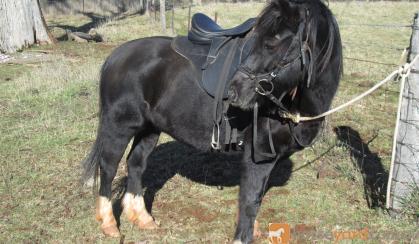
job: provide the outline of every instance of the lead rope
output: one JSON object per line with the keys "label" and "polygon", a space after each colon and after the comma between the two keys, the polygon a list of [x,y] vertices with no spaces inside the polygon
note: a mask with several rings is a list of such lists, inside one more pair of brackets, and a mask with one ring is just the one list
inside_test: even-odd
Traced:
{"label": "lead rope", "polygon": [[347,107],[360,100],[373,92],[389,81],[393,79],[398,76],[400,77],[403,83],[410,73],[413,65],[419,58],[419,55],[416,55],[414,59],[409,63],[404,64],[398,69],[394,71],[383,80],[379,82],[368,90],[358,96],[347,102],[337,107],[316,116],[302,116],[298,113],[283,113],[282,116],[284,118],[289,119],[295,123],[299,123],[305,121],[309,121],[318,119],[327,116]]}

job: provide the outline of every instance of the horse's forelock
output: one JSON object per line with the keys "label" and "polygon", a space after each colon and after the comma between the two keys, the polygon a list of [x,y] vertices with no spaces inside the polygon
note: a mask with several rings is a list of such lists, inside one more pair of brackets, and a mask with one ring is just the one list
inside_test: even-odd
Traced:
{"label": "horse's forelock", "polygon": [[271,35],[275,34],[278,30],[282,15],[282,9],[276,2],[272,2],[266,6],[261,13],[258,18],[255,28],[256,32],[261,36]]}
{"label": "horse's forelock", "polygon": [[[259,16],[258,20],[255,27],[255,31],[259,34],[260,37],[267,36],[273,36],[280,31],[282,21],[291,21],[297,19],[302,20],[304,16],[300,16],[307,9],[309,12],[308,23],[305,37],[308,36],[308,40],[310,47],[313,52],[314,69],[312,70],[314,77],[319,74],[325,71],[328,65],[331,60],[332,56],[337,55],[341,59],[341,47],[336,47],[336,45],[341,45],[340,35],[336,21],[333,15],[326,5],[324,4],[322,0],[272,0],[263,10]],[[325,43],[319,48],[317,47],[317,43]],[[319,32],[323,36],[318,36]]]}
{"label": "horse's forelock", "polygon": [[[318,4],[312,4],[310,7],[310,14],[309,25],[310,27],[307,34],[309,37],[309,44],[313,52],[314,57],[313,58],[315,67],[316,68],[312,71],[318,73],[313,75],[318,75],[325,71],[329,64],[333,56],[337,56],[340,60],[342,62],[341,44],[340,35],[337,23],[334,16],[326,5],[322,1],[318,0]],[[321,45],[316,45],[319,43]]]}

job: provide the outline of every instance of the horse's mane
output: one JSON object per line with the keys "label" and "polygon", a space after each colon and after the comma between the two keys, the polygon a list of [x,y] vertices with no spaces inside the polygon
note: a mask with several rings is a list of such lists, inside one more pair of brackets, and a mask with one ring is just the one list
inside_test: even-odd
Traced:
{"label": "horse's mane", "polygon": [[[299,12],[300,8],[304,8],[308,9],[310,13],[308,19],[307,27],[305,31],[304,38],[308,37],[308,43],[313,53],[314,67],[312,77],[316,77],[317,74],[321,74],[327,67],[331,60],[332,56],[338,58],[340,63],[339,68],[339,73],[342,73],[342,51],[340,35],[337,23],[333,15],[327,6],[320,0],[272,0],[264,9],[259,16],[258,20],[255,27],[255,31],[261,36],[269,35],[274,36],[285,24],[295,31],[301,19]],[[262,43],[256,43],[257,46]],[[318,42],[321,46],[317,46]]]}

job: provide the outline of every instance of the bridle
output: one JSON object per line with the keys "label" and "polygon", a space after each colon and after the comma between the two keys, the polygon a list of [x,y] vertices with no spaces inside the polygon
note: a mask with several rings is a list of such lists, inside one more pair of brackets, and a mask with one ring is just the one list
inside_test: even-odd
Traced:
{"label": "bridle", "polygon": [[[299,24],[297,32],[287,50],[279,63],[279,66],[270,72],[258,74],[242,64],[239,67],[237,71],[245,75],[252,81],[256,83],[254,91],[258,94],[266,97],[274,103],[277,107],[277,111],[279,116],[284,119],[288,119],[295,122],[293,118],[295,115],[290,113],[287,108],[283,105],[282,100],[289,91],[283,91],[279,97],[275,97],[273,93],[275,89],[274,80],[288,67],[293,65],[297,62],[301,62],[302,72],[302,80],[307,73],[307,87],[310,86],[314,64],[313,59],[312,51],[308,43],[310,25],[307,21],[309,16],[309,10],[306,9],[305,21],[303,21]],[[289,58],[290,54],[295,48],[299,46],[299,52],[295,57]],[[306,35],[304,39],[304,30],[306,30]]]}
{"label": "bridle", "polygon": [[[310,86],[314,64],[313,55],[312,51],[308,43],[309,39],[309,33],[310,25],[307,21],[309,16],[309,11],[306,9],[305,21],[301,22],[298,27],[297,33],[293,38],[285,54],[280,61],[280,65],[270,72],[258,74],[242,64],[239,67],[237,72],[239,72],[245,75],[252,81],[256,83],[254,91],[258,94],[266,97],[276,105],[276,113],[279,117],[288,121],[289,123],[291,133],[297,144],[303,147],[309,146],[302,143],[296,136],[294,132],[294,128],[297,120],[292,116],[296,116],[286,108],[282,101],[289,91],[283,91],[279,97],[275,97],[273,93],[275,89],[274,80],[288,67],[293,65],[297,62],[301,62],[302,76],[302,81],[307,73],[307,87]],[[273,143],[273,141],[270,124],[270,120],[268,119],[267,126],[269,143],[271,152],[257,152],[259,154],[263,156],[273,158],[277,156]],[[253,111],[253,146],[256,153],[258,127],[257,121],[258,119],[258,103],[255,103]],[[292,58],[289,58],[290,54],[298,45],[300,50],[296,56]],[[304,33],[306,29],[306,36],[304,39]]]}

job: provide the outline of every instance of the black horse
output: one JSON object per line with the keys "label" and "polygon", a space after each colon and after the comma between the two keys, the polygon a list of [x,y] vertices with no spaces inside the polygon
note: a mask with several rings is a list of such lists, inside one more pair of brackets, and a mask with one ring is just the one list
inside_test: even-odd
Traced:
{"label": "black horse", "polygon": [[[323,119],[298,123],[289,119],[289,114],[300,114],[304,116],[313,116],[328,110],[339,83],[342,66],[341,40],[337,24],[330,10],[319,0],[272,0],[261,13],[253,29],[245,38],[254,37],[251,51],[231,80],[227,103],[241,123],[244,149],[241,170],[238,223],[235,234],[235,243],[250,243],[253,237],[254,222],[263,197],[268,179],[275,164],[283,162],[292,154],[312,143],[321,128]],[[142,180],[148,157],[155,147],[161,132],[167,133],[177,140],[202,150],[211,150],[210,144],[213,132],[212,108],[214,100],[199,87],[197,72],[194,66],[171,48],[172,37],[150,37],[125,43],[113,52],[102,67],[100,85],[100,120],[97,137],[90,154],[83,163],[85,179],[100,176],[100,184],[96,215],[101,224],[102,231],[109,236],[120,236],[110,202],[112,181],[116,173],[119,162],[130,140],[134,139],[127,163],[128,167],[127,192],[122,201],[124,210],[129,220],[141,228],[156,228],[156,223],[144,207]],[[261,152],[270,152],[273,156]]]}

